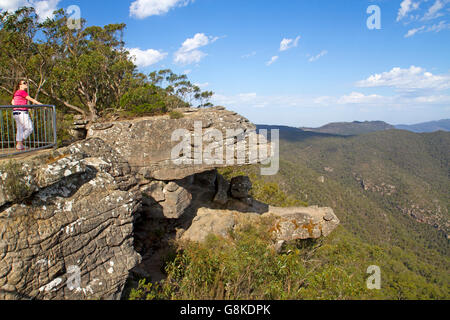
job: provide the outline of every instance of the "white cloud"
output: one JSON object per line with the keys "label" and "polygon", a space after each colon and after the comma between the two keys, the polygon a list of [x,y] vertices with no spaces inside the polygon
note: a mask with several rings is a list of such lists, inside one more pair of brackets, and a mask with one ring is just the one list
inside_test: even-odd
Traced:
{"label": "white cloud", "polygon": [[435,24],[429,27],[427,30],[429,32],[433,31],[434,32],[439,32],[446,29],[450,29],[450,23],[446,23],[446,21],[442,21],[438,24]]}
{"label": "white cloud", "polygon": [[0,9],[6,11],[14,11],[18,9],[20,7],[27,6],[31,6],[31,4],[26,0],[0,0]]}
{"label": "white cloud", "polygon": [[190,38],[186,40],[185,41],[182,45],[182,50],[185,51],[191,51],[198,48],[205,46],[210,43],[210,38],[205,35],[206,34],[201,33],[197,33],[193,38]]}
{"label": "white cloud", "polygon": [[427,27],[423,26],[419,28],[416,28],[410,29],[404,37],[407,38],[411,37],[417,33],[423,31]]}
{"label": "white cloud", "polygon": [[199,50],[192,50],[194,51],[183,52],[179,51],[175,53],[175,57],[174,62],[179,64],[186,65],[195,63],[199,63],[207,54]]}
{"label": "white cloud", "polygon": [[378,95],[364,95],[363,93],[355,92],[350,93],[352,94],[342,96],[337,102],[339,104],[372,104],[381,102],[383,99],[383,97]]}
{"label": "white cloud", "polygon": [[256,51],[254,51],[248,54],[244,54],[246,55],[241,56],[241,58],[246,59],[252,57],[256,55]]}
{"label": "white cloud", "polygon": [[129,52],[131,57],[135,58],[134,59],[135,64],[140,67],[147,67],[157,63],[162,60],[167,56],[167,53],[162,52],[154,49],[142,50],[138,48],[130,48],[132,49],[127,49]]}
{"label": "white cloud", "polygon": [[251,107],[251,108],[280,107],[307,108],[350,107],[354,107],[359,108],[363,107],[376,108],[400,108],[409,109],[415,107],[440,106],[444,107],[450,103],[450,95],[430,95],[408,96],[400,94],[392,96],[385,96],[374,94],[367,95],[359,92],[352,92],[352,93],[340,96],[319,96],[315,97],[300,95],[275,95],[271,96],[263,95],[259,95],[256,93],[243,93],[235,95],[231,95],[215,94],[212,98],[212,102],[217,105],[239,109]]}
{"label": "white cloud", "polygon": [[21,7],[34,7],[38,16],[40,21],[44,21],[48,18],[53,18],[53,12],[57,10],[60,0],[0,0],[0,10],[12,12],[16,10]]}
{"label": "white cloud", "polygon": [[337,100],[333,97],[329,96],[321,96],[313,99],[313,103],[319,105],[325,105],[325,106],[334,104],[336,101]]}
{"label": "white cloud", "polygon": [[413,11],[418,9],[420,5],[421,1],[417,1],[415,2],[412,0],[403,0],[400,5],[400,8],[398,12],[397,21],[399,21],[406,17],[408,14],[409,13]]}
{"label": "white cloud", "polygon": [[326,50],[321,51],[319,54],[315,55],[317,56],[312,56],[309,60],[309,62],[314,62],[316,61],[327,54],[328,54],[328,51]]}
{"label": "white cloud", "polygon": [[241,100],[245,102],[248,101],[250,101],[256,98],[257,96],[257,94],[255,93],[242,93],[237,96],[241,99],[239,100]]}
{"label": "white cloud", "polygon": [[428,27],[424,26],[417,28],[412,29],[408,31],[408,32],[405,36],[405,38],[411,37],[417,33],[434,32],[438,33],[439,32],[448,29],[450,29],[450,24],[445,21],[441,21],[437,24],[434,24]]}
{"label": "white cloud", "polygon": [[372,75],[368,79],[357,82],[357,87],[391,87],[401,91],[432,90],[445,90],[450,88],[450,75],[434,75],[424,69],[419,67],[412,66],[408,69],[402,69],[398,67],[394,68],[390,71],[379,74]]}
{"label": "white cloud", "polygon": [[155,15],[162,15],[166,13],[172,9],[176,7],[181,7],[186,6],[194,0],[136,0],[131,4],[130,9],[130,16],[140,19],[143,19]]}
{"label": "white cloud", "polygon": [[[433,0],[433,2],[430,0],[403,0],[401,3],[397,18],[397,23],[401,20],[406,18],[410,18],[410,20],[418,20],[425,21],[435,19],[441,17],[445,15],[445,9],[448,4],[450,4],[450,0]],[[414,11],[419,10],[421,5],[427,3],[433,4],[426,9],[428,10],[423,9],[420,14],[414,15],[409,14]],[[449,11],[449,9],[446,10]]]}
{"label": "white cloud", "polygon": [[450,102],[450,96],[446,95],[432,95],[430,96],[421,96],[413,98],[413,102],[420,104],[449,104]]}
{"label": "white cloud", "polygon": [[444,15],[441,11],[449,1],[447,0],[436,0],[434,4],[430,7],[422,19],[423,20],[431,20],[440,17]]}
{"label": "white cloud", "polygon": [[280,46],[280,51],[285,51],[294,47],[297,47],[298,45],[298,43],[301,38],[301,36],[299,36],[295,39],[287,39],[285,38],[281,41]]}
{"label": "white cloud", "polygon": [[209,83],[207,82],[205,83],[195,83],[194,85],[202,89],[203,88],[205,88],[209,86]]}
{"label": "white cloud", "polygon": [[47,1],[31,1],[36,10],[36,12],[41,20],[45,20],[48,18],[53,18],[53,12],[57,10],[57,6],[60,1],[61,0],[49,0]]}
{"label": "white cloud", "polygon": [[271,65],[279,59],[279,56],[273,56],[270,61],[266,62],[266,65],[269,66]]}
{"label": "white cloud", "polygon": [[219,37],[209,37],[202,33],[197,33],[193,38],[189,38],[185,40],[181,47],[174,55],[174,62],[180,64],[184,64],[184,65],[188,64],[197,63],[201,61],[207,54],[197,49],[205,46],[215,42]]}

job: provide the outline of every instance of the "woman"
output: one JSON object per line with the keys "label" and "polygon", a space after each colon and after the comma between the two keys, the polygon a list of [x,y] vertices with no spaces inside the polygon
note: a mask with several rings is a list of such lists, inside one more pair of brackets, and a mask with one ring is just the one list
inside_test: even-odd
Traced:
{"label": "woman", "polygon": [[28,87],[27,82],[21,79],[16,87],[13,99],[11,104],[18,107],[13,109],[13,116],[16,122],[17,127],[17,131],[16,140],[17,144],[16,149],[19,150],[25,150],[23,143],[33,132],[33,124],[30,117],[29,113],[29,109],[26,107],[29,101],[36,105],[41,105],[41,103],[34,99],[30,97],[26,91]]}

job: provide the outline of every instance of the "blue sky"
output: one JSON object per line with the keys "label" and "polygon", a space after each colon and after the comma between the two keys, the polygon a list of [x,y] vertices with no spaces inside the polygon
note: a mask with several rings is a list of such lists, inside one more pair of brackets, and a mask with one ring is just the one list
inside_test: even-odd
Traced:
{"label": "blue sky", "polygon": [[[186,73],[193,82],[215,92],[213,102],[238,112],[257,124],[276,124],[294,126],[317,126],[336,121],[350,121],[381,120],[394,124],[410,124],[450,117],[450,0],[280,0],[276,1],[256,0],[8,0],[0,0],[0,9],[7,10],[26,4],[35,6],[43,17],[51,15],[52,9],[76,5],[90,26],[123,22],[127,24],[125,36],[126,46],[135,57],[140,70],[146,73],[168,67],[177,73]],[[380,28],[368,29],[368,18],[371,23],[380,22]],[[367,12],[369,6],[377,6],[375,11]]]}

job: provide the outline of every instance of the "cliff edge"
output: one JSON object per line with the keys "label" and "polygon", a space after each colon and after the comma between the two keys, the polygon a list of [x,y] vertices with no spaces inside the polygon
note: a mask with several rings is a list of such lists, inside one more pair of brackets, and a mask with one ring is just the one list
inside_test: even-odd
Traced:
{"label": "cliff edge", "polygon": [[[272,208],[253,199],[248,195],[252,183],[245,176],[227,182],[215,169],[228,166],[234,161],[237,165],[261,162],[264,157],[256,156],[252,148],[271,150],[271,144],[255,133],[256,127],[240,115],[221,108],[205,109],[185,109],[183,119],[171,119],[166,116],[96,124],[89,129],[87,139],[59,149],[46,151],[27,157],[19,162],[1,162],[0,170],[0,299],[120,299],[130,273],[148,275],[157,254],[156,242],[165,244],[171,238],[201,242],[208,233],[224,234],[242,219],[257,219],[269,215],[274,217],[273,237],[275,247],[286,241],[327,236],[340,223],[331,208]],[[254,133],[257,144],[247,144],[242,153],[235,152],[223,162],[219,161],[220,152],[210,152],[212,142],[216,151],[242,149],[241,140]],[[192,150],[179,159],[173,159],[181,150]],[[159,233],[161,239],[155,240],[154,233]],[[175,148],[185,141],[180,150]]]}

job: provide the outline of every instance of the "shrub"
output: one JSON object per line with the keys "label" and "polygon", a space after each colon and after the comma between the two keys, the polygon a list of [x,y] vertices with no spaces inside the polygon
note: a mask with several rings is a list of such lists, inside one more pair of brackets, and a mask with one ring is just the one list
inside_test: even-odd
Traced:
{"label": "shrub", "polygon": [[126,110],[122,112],[122,116],[128,117],[139,116],[152,116],[157,115],[164,114],[167,112],[167,108],[163,102],[159,101],[159,102],[153,104],[147,103],[130,107]]}
{"label": "shrub", "polygon": [[184,118],[184,116],[181,112],[177,111],[171,111],[169,114],[171,119],[179,119]]}
{"label": "shrub", "polygon": [[216,300],[273,300],[321,298],[325,297],[339,299],[351,298],[353,294],[358,294],[361,285],[352,281],[352,277],[343,270],[333,265],[327,265],[315,257],[315,253],[322,243],[313,240],[309,241],[289,244],[283,253],[279,254],[273,249],[271,236],[268,231],[273,221],[266,219],[257,225],[251,224],[245,224],[225,238],[210,235],[203,244],[194,243],[180,244],[177,254],[166,266],[167,278],[158,284],[150,286],[142,281],[129,298],[133,299]]}
{"label": "shrub", "polygon": [[75,141],[74,137],[70,134],[70,130],[73,126],[74,118],[73,114],[66,114],[57,111],[56,113],[57,129],[57,145],[58,147],[62,147],[68,145],[73,142]]}

